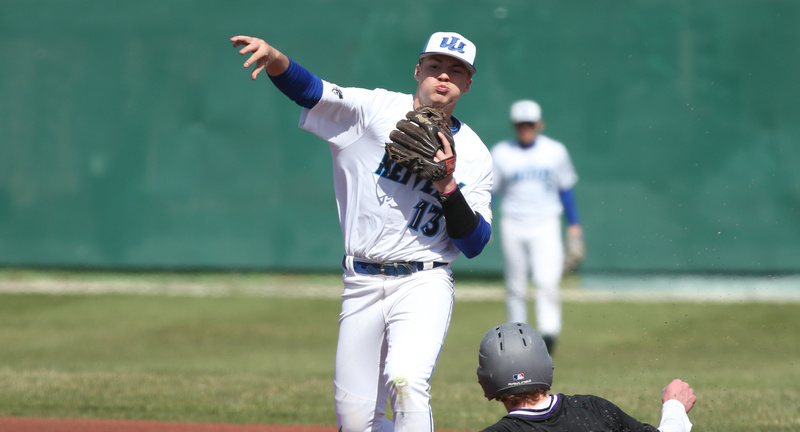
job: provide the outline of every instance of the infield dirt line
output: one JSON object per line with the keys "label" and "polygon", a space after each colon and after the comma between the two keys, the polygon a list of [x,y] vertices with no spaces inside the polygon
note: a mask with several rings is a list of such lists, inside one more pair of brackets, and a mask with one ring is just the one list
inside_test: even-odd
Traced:
{"label": "infield dirt line", "polygon": [[[0,417],[0,431],[17,432],[336,432],[336,427],[330,426],[282,425],[260,424],[232,424],[163,422],[144,420],[63,419],[50,418]],[[442,430],[436,432],[458,432]]]}

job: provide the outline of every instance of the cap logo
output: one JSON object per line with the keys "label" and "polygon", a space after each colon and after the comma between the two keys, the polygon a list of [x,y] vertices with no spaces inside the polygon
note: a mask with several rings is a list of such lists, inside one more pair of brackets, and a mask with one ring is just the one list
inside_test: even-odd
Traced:
{"label": "cap logo", "polygon": [[525,377],[524,373],[513,374],[513,379],[518,381],[524,379]]}
{"label": "cap logo", "polygon": [[476,48],[470,40],[457,33],[451,32],[436,32],[430,36],[426,43],[420,56],[420,60],[431,55],[442,55],[455,58],[462,62],[471,74],[475,74],[475,52]]}
{"label": "cap logo", "polygon": [[[440,45],[441,48],[446,48],[452,51],[456,51],[462,54],[465,53],[464,49],[466,45],[463,41],[458,45],[459,37],[453,37],[449,38],[444,36]],[[447,40],[450,39],[450,42]]]}

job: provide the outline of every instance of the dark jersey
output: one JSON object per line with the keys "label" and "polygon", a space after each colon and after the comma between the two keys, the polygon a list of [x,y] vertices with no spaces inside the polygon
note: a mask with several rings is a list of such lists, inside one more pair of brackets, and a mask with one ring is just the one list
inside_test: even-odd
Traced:
{"label": "dark jersey", "polygon": [[569,395],[558,394],[552,395],[550,405],[543,409],[518,409],[512,411],[495,424],[483,430],[483,432],[521,432],[536,431],[553,432],[596,431],[657,432],[657,428],[634,419],[608,400],[592,395]]}

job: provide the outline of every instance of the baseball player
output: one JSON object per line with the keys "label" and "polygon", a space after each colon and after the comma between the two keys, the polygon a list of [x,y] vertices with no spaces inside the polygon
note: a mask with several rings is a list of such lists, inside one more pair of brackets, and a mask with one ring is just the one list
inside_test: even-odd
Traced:
{"label": "baseball player", "polygon": [[[470,259],[481,252],[491,236],[491,153],[474,131],[464,122],[452,115],[458,101],[472,87],[476,45],[456,32],[435,32],[426,42],[414,70],[415,94],[345,87],[318,78],[261,39],[242,35],[231,38],[241,55],[250,54],[243,67],[252,67],[251,78],[255,80],[263,70],[281,92],[302,107],[299,126],[327,141],[333,160],[334,185],[345,252],[342,263],[344,282],[334,374],[336,419],[340,431],[433,431],[429,383],[449,325],[454,298],[454,282],[450,264],[461,252]],[[436,161],[446,160],[453,171],[440,180],[423,180],[386,155],[385,146],[400,119],[423,105],[441,109],[451,130],[456,151],[447,143],[436,154]],[[384,417],[387,398],[394,414],[393,422]],[[374,50],[386,49],[377,42]]]}
{"label": "baseball player", "polygon": [[483,432],[519,432],[528,431],[563,432],[575,431],[690,432],[692,425],[687,415],[696,401],[691,386],[676,378],[663,389],[661,419],[658,428],[637,421],[608,400],[592,395],[577,395],[549,394],[553,381],[553,361],[540,334],[526,323],[507,323],[489,330],[481,342],[479,353],[478,380],[487,399],[501,401],[509,414]]}
{"label": "baseball player", "polygon": [[564,252],[560,219],[563,211],[568,222],[567,236],[583,237],[573,191],[578,178],[565,146],[561,143],[541,134],[545,127],[540,106],[532,100],[522,100],[512,104],[510,115],[516,134],[516,138],[497,143],[491,150],[494,163],[494,196],[501,201],[501,240],[504,258],[504,273],[506,288],[506,309],[508,322],[528,322],[528,283],[531,276],[537,288],[536,301],[536,324],[552,354],[561,328],[561,306],[559,288],[562,276]]}

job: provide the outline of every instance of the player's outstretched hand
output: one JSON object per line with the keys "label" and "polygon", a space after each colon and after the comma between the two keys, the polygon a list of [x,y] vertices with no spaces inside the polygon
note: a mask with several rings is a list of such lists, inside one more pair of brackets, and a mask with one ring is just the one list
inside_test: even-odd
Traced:
{"label": "player's outstretched hand", "polygon": [[276,76],[288,70],[289,62],[288,58],[279,51],[261,39],[253,37],[240,35],[235,36],[230,39],[234,47],[244,47],[239,50],[239,54],[244,55],[248,53],[252,53],[250,57],[244,63],[245,68],[255,65],[251,73],[251,79],[256,80],[259,73],[265,69],[270,76]]}
{"label": "player's outstretched hand", "polygon": [[679,379],[675,379],[665,387],[662,393],[662,403],[672,399],[677,400],[683,404],[687,413],[691,410],[696,400],[693,390],[689,384]]}

